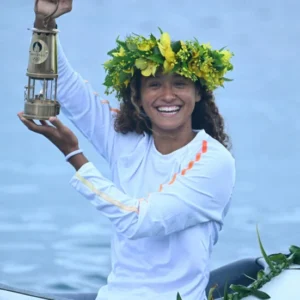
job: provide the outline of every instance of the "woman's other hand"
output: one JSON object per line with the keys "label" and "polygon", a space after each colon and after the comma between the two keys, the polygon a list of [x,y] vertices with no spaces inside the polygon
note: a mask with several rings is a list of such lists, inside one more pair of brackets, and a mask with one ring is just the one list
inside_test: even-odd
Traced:
{"label": "woman's other hand", "polygon": [[36,18],[35,21],[34,26],[35,28],[46,29],[52,29],[56,27],[56,24],[55,19],[66,13],[70,12],[72,9],[72,4],[73,0],[34,0],[34,10]]}

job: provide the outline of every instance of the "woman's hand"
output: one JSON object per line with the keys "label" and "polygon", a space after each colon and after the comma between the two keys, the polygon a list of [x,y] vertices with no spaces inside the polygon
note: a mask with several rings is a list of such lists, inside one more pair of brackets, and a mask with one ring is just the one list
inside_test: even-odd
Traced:
{"label": "woman's hand", "polygon": [[66,13],[70,12],[72,9],[72,0],[35,0],[34,10],[36,17],[34,25],[37,28],[43,29],[47,28],[48,29],[52,29],[56,27],[55,19]]}
{"label": "woman's hand", "polygon": [[74,133],[68,128],[56,117],[50,117],[49,122],[53,125],[51,125],[46,121],[40,121],[41,125],[36,124],[33,120],[29,120],[23,117],[23,112],[19,112],[18,116],[23,123],[28,129],[32,131],[40,134],[44,136],[54,144],[65,156],[70,153],[74,151],[79,149],[78,140]]}
{"label": "woman's hand", "polygon": [[[28,129],[32,131],[40,134],[44,136],[54,144],[65,156],[74,151],[79,149],[78,140],[74,133],[70,129],[63,125],[61,121],[56,117],[50,117],[49,122],[53,125],[51,125],[46,121],[40,121],[41,125],[36,124],[33,120],[29,120],[23,117],[23,112],[19,112],[18,116],[23,123]],[[78,171],[82,166],[88,162],[87,158],[81,153],[80,153],[73,156],[68,160],[74,168]]]}

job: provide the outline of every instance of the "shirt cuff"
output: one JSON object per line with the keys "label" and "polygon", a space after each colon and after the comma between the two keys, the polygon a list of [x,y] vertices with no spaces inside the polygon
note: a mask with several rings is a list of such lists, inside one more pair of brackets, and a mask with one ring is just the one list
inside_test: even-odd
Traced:
{"label": "shirt cuff", "polygon": [[92,162],[88,162],[86,163],[79,168],[73,177],[76,176],[77,173],[82,176],[83,176],[87,173],[91,171],[95,171],[96,170],[97,172],[96,168]]}

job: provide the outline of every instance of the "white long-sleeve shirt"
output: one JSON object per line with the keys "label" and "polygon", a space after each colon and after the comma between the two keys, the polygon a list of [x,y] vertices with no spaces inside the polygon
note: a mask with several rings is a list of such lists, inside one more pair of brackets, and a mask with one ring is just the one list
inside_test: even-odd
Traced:
{"label": "white long-sleeve shirt", "polygon": [[113,233],[111,249],[112,255],[112,268],[107,284],[99,290],[97,300],[138,300],[142,299],[175,300],[178,291],[184,300],[199,300],[206,299],[205,290],[209,277],[209,263],[212,247],[216,242],[229,206],[235,179],[235,162],[228,150],[204,131],[200,130],[192,141],[183,147],[165,156],[157,151],[152,136],[147,134],[141,135],[134,133],[123,134],[115,132],[113,125],[116,110],[112,109],[107,101],[101,100],[90,86],[70,66],[59,44],[59,64],[58,99],[64,113],[86,137],[109,163],[112,173],[112,182],[104,177],[98,169],[90,162],[82,166],[71,180],[72,186],[95,206],[99,212],[109,218],[113,225]]}

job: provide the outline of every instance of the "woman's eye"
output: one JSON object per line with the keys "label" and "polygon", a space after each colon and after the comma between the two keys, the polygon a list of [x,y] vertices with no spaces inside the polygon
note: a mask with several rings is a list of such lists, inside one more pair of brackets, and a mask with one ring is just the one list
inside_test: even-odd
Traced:
{"label": "woman's eye", "polygon": [[149,87],[159,87],[159,83],[155,82],[151,82],[153,83],[149,83]]}
{"label": "woman's eye", "polygon": [[175,86],[182,87],[186,85],[185,82],[179,81],[180,82],[175,82]]}

